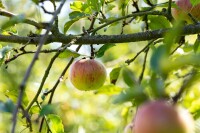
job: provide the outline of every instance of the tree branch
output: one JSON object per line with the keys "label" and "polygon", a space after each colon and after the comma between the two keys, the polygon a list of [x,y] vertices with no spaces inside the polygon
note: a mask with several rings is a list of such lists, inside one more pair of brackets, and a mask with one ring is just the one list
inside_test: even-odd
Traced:
{"label": "tree branch", "polygon": [[[91,36],[87,35],[83,36],[69,35],[65,35],[60,33],[57,35],[48,35],[47,37],[46,44],[50,43],[55,42],[65,43],[66,44],[71,42],[72,40],[77,39],[75,42],[75,44],[87,44],[85,45],[93,44],[97,44],[116,43],[135,42],[141,41],[145,41],[155,39],[163,38],[163,37],[168,31],[172,29],[173,28],[164,28],[166,29],[162,29],[150,31],[140,32],[131,34],[115,35],[99,35]],[[1,35],[0,33],[0,42],[5,42],[20,43],[24,44],[28,42],[30,43],[26,45],[33,44],[38,44],[42,36],[30,37],[25,37],[14,35]],[[190,24],[192,25],[187,25],[182,28],[182,32],[180,36],[195,34],[196,34],[200,33],[200,24]]]}
{"label": "tree branch", "polygon": [[[14,56],[5,60],[5,64],[7,64],[12,61],[19,57],[20,56],[27,54],[33,54],[37,52],[35,51],[24,51],[24,52],[14,55],[12,55]],[[59,51],[59,49],[44,49],[46,50],[41,50],[40,53],[51,53]]]}
{"label": "tree branch", "polygon": [[[41,23],[39,23],[33,20],[28,19],[24,19],[23,23],[29,24],[33,26],[34,26],[39,29],[44,28],[46,28],[44,27],[46,26]],[[2,9],[0,9],[0,15],[3,16],[11,18],[11,17],[15,17],[18,16],[10,12],[6,11]]]}
{"label": "tree branch", "polygon": [[28,111],[27,113],[23,106],[20,106],[20,107],[22,111],[24,116],[25,116],[28,123],[28,127],[30,128],[30,132],[32,132],[33,131],[32,126],[31,118],[30,117],[28,113]]}

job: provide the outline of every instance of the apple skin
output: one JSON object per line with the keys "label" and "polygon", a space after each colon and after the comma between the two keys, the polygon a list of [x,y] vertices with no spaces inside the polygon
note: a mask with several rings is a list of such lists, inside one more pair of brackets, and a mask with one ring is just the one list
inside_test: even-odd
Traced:
{"label": "apple skin", "polygon": [[71,66],[71,68],[69,74],[69,78],[71,82],[74,86],[76,88],[80,90],[84,90],[86,91],[91,90],[95,90],[101,87],[104,83],[106,79],[106,70],[104,66],[104,65],[97,61],[93,59],[88,58],[84,58],[74,62]]}
{"label": "apple skin", "polygon": [[176,5],[179,7],[177,8],[173,8],[172,11],[172,16],[177,20],[182,19],[180,20],[184,20],[190,23],[191,22],[192,22],[191,18],[188,15],[189,12],[195,19],[200,20],[200,3],[194,6],[193,7],[190,1],[191,0],[176,0]]}
{"label": "apple skin", "polygon": [[189,113],[185,110],[181,108],[171,105],[165,101],[159,100],[161,101],[154,101],[148,102],[139,107],[139,108],[133,122],[133,128],[132,133],[194,133],[194,123],[192,118]]}

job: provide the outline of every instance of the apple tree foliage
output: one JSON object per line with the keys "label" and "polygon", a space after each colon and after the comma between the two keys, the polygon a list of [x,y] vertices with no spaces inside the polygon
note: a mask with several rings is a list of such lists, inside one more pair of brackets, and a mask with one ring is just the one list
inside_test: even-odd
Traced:
{"label": "apple tree foliage", "polygon": [[[200,132],[200,91],[199,87],[200,83],[200,75],[199,71],[200,59],[200,25],[197,19],[188,14],[191,18],[191,23],[176,20],[172,17],[171,8],[177,8],[176,4],[171,0],[0,0],[0,108],[0,132],[24,132],[81,133],[91,133],[95,132],[102,133],[122,133],[132,120],[136,112],[137,107],[148,100],[165,99],[186,108],[192,115],[195,121],[195,128],[197,133]],[[68,70],[73,62],[84,57],[89,57],[91,56],[105,65],[108,74],[104,85],[99,89],[92,91],[81,91],[76,89],[70,82],[68,76]],[[199,4],[199,0],[190,0],[193,6]]]}

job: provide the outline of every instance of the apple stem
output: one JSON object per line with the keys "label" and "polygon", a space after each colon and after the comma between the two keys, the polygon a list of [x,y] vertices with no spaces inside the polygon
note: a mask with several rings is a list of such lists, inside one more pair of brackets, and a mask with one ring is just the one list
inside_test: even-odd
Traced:
{"label": "apple stem", "polygon": [[91,49],[91,58],[93,59],[95,54],[94,51],[96,49],[94,49],[92,44],[90,45]]}

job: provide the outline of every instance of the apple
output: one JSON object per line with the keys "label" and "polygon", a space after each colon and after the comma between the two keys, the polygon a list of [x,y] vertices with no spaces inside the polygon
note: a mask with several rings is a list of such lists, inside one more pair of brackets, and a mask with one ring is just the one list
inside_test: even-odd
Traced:
{"label": "apple", "polygon": [[91,90],[95,90],[101,87],[104,83],[106,79],[106,70],[104,66],[104,65],[97,61],[93,59],[87,58],[83,58],[73,63],[71,66],[69,74],[69,78],[71,82],[74,86],[76,88],[80,90],[87,90],[85,91]]}
{"label": "apple", "polygon": [[191,22],[191,18],[188,15],[189,12],[195,19],[200,20],[200,3],[194,6],[193,7],[190,1],[191,0],[176,0],[176,2],[177,8],[173,8],[172,11],[172,16],[176,19],[178,20],[179,19]]}
{"label": "apple", "polygon": [[178,108],[177,106],[173,105],[170,104],[163,100],[159,100],[161,101],[152,101],[145,103],[138,108],[136,115],[133,121],[133,133],[194,133],[194,124],[193,120],[191,116],[187,111],[182,108]]}

